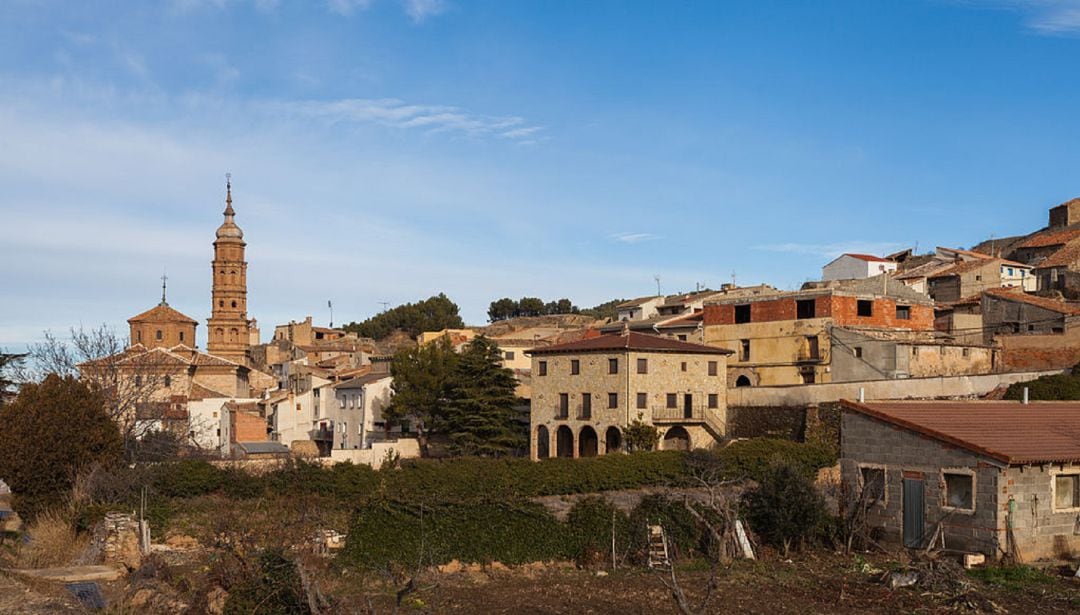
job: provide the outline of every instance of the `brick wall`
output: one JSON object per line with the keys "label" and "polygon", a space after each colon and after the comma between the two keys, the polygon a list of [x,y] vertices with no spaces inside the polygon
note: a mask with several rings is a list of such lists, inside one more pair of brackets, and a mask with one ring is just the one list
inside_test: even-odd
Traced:
{"label": "brick wall", "polygon": [[243,411],[230,411],[231,431],[231,442],[255,442],[267,440],[267,424],[265,419],[254,413]]}
{"label": "brick wall", "polygon": [[[858,298],[853,296],[832,295],[830,311],[837,326],[857,326],[919,330],[933,330],[934,320],[933,306],[907,303],[890,298],[873,298],[872,316],[858,316]],[[910,306],[910,319],[898,319],[896,309],[898,304]]]}
{"label": "brick wall", "polygon": [[[999,544],[1004,546],[1003,516],[999,518],[998,484],[1004,471],[974,454],[851,411],[844,411],[841,424],[841,452],[844,485],[858,486],[858,464],[884,466],[886,477],[886,496],[884,505],[874,505],[867,518],[871,526],[881,528],[888,539],[901,542],[903,526],[903,478],[905,472],[921,472],[924,477],[925,540],[928,541],[937,524],[941,523],[949,548],[986,553],[996,557]],[[945,493],[942,469],[970,470],[975,476],[974,513],[957,512],[943,509]]]}
{"label": "brick wall", "polygon": [[[797,301],[795,297],[767,300],[747,301],[751,308],[751,322],[770,322],[788,320],[795,320],[797,316]],[[735,303],[730,303],[705,305],[703,320],[705,326],[735,324]],[[815,318],[828,318],[831,314],[832,305],[828,295],[823,295],[813,298],[815,305]]]}

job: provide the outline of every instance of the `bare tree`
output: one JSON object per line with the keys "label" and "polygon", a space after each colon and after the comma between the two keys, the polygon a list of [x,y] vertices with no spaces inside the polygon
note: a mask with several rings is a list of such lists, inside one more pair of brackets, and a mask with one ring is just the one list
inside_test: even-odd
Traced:
{"label": "bare tree", "polygon": [[105,324],[95,328],[72,327],[69,340],[60,339],[50,331],[46,331],[42,342],[31,344],[28,349],[29,360],[17,374],[17,378],[26,382],[40,381],[48,374],[53,373],[63,376],[75,376],[91,383],[106,395],[107,411],[119,427],[127,451],[132,452],[136,441],[151,431],[158,430],[171,411],[169,391],[172,379],[182,375],[186,369],[184,362],[164,352],[146,351],[143,347],[128,348],[126,340]]}
{"label": "bare tree", "polygon": [[709,575],[706,581],[702,597],[694,604],[687,594],[674,565],[670,564],[667,570],[654,570],[670,593],[682,615],[695,615],[706,612],[718,586],[719,574],[741,551],[736,532],[736,514],[735,497],[731,490],[732,485],[742,482],[742,479],[725,478],[724,468],[718,457],[707,451],[693,451],[686,457],[690,481],[697,487],[703,497],[692,497],[684,492],[681,497],[682,504],[708,539],[708,545],[703,555],[710,563]]}

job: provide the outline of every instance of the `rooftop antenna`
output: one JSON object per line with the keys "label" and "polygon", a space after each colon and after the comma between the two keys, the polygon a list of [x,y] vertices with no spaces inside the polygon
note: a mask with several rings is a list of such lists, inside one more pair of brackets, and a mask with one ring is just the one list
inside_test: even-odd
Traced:
{"label": "rooftop antenna", "polygon": [[660,279],[661,279],[659,274],[657,274],[653,276],[657,286],[657,296],[661,296]]}
{"label": "rooftop antenna", "polygon": [[330,315],[329,328],[333,329],[333,311],[332,300],[328,300],[328,306],[330,313]]}
{"label": "rooftop antenna", "polygon": [[162,284],[162,290],[161,305],[167,305],[166,298],[166,291],[167,277],[166,272],[164,267],[163,270],[163,275],[161,276]]}
{"label": "rooftop antenna", "polygon": [[734,286],[735,288],[736,284],[737,275],[735,270],[734,269],[731,273],[731,281],[733,288]]}
{"label": "rooftop antenna", "polygon": [[386,312],[388,309],[389,304],[390,306],[390,302],[382,301],[377,303],[381,304],[383,308],[382,312]]}

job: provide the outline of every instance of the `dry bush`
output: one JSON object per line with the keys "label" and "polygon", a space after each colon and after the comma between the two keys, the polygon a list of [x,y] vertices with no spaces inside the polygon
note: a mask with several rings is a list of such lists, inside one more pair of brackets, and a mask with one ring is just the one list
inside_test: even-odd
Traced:
{"label": "dry bush", "polygon": [[51,509],[39,514],[27,527],[31,540],[21,548],[18,554],[18,564],[20,568],[44,568],[68,565],[83,551],[89,546],[89,537],[77,533],[70,515],[55,509]]}

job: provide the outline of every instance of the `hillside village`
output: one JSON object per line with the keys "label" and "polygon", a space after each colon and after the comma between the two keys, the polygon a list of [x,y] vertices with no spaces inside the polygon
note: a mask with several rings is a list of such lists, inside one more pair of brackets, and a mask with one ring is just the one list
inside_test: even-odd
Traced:
{"label": "hillside village", "polygon": [[[560,511],[569,495],[598,490],[629,498],[628,519],[649,527],[649,543],[626,546],[653,567],[670,565],[666,524],[638,517],[658,484],[718,487],[695,474],[694,450],[714,455],[741,493],[752,484],[731,475],[733,462],[759,480],[769,481],[769,459],[783,458],[817,476],[817,490],[828,494],[851,543],[949,550],[970,562],[1072,559],[1080,550],[1075,527],[1080,504],[1080,440],[1072,433],[1080,402],[1043,402],[1030,392],[1037,382],[1071,373],[1080,351],[1080,198],[1050,208],[1047,227],[965,249],[941,246],[930,253],[843,254],[821,267],[821,279],[784,291],[764,283],[613,301],[610,315],[537,299],[492,301],[491,324],[412,331],[383,324],[376,337],[360,336],[374,325],[318,326],[310,315],[275,326],[265,342],[247,303],[246,240],[229,183],[213,247],[211,308],[205,350],[196,345],[199,321],[170,307],[164,277],[159,304],[130,317],[126,348],[78,363],[79,379],[109,393],[113,419],[138,452],[139,442],[172,439],[179,463],[210,463],[180,491],[159,485],[155,498],[285,496],[294,471],[331,472],[312,484],[340,485],[338,475],[365,485],[374,473],[399,471],[400,492],[381,505],[383,495],[361,489],[366,507],[345,523],[357,492],[330,495],[319,519],[360,539],[381,512],[416,505],[415,480],[426,471],[453,472],[474,456],[513,457],[560,474],[553,487],[520,486],[536,502]],[[501,426],[453,427],[410,405],[426,395],[436,407],[447,402],[437,390],[406,398],[401,391],[434,382],[423,371],[443,368],[419,360],[427,352],[477,361],[479,383],[464,406],[480,414],[459,421],[499,418]],[[141,517],[106,516],[106,533],[139,532],[137,555],[104,551],[105,562],[133,572],[152,550],[150,528]],[[339,549],[349,561],[369,563],[381,553],[346,543],[342,532],[320,529],[320,550]],[[484,467],[474,488],[510,489],[520,499],[513,486],[532,470]],[[441,294],[408,309],[457,317],[452,301]],[[578,542],[544,547],[528,558],[582,556]],[[462,504],[452,495],[443,505],[466,507],[463,518],[482,519],[489,503]],[[730,520],[720,541],[752,558],[750,543],[739,543]],[[393,558],[416,548],[407,534],[384,545]],[[575,483],[607,473],[609,488]],[[404,465],[426,459],[456,461],[462,465]],[[657,474],[622,474],[642,463]],[[606,458],[627,466],[589,466]],[[468,431],[469,448],[462,448],[460,430]],[[149,480],[168,486],[168,473]],[[712,514],[734,515],[731,508],[716,508]],[[533,523],[528,514],[510,523]],[[412,527],[402,516],[395,527]]]}
{"label": "hillside village", "polygon": [[195,348],[197,320],[169,307],[164,286],[160,304],[129,319],[130,347],[121,354],[82,365],[84,376],[109,371],[139,384],[138,418],[147,428],[175,432],[201,449],[229,458],[303,455],[373,464],[392,449],[406,456],[418,455],[408,421],[389,424],[381,414],[394,392],[390,366],[397,348],[447,342],[457,351],[479,336],[498,344],[502,366],[513,372],[530,427],[529,452],[533,458],[601,455],[621,450],[622,432],[636,420],[659,428],[662,448],[683,449],[705,445],[738,434],[738,416],[801,409],[851,398],[910,399],[999,397],[1010,383],[1066,369],[1080,361],[1080,307],[1080,198],[1051,208],[1046,228],[964,249],[942,246],[925,255],[908,250],[888,255],[844,254],[821,267],[821,279],[786,292],[765,284],[632,299],[616,304],[613,317],[597,319],[574,313],[504,318],[484,326],[422,331],[412,340],[399,330],[377,341],[340,328],[317,326],[310,316],[276,326],[265,343],[246,303],[245,240],[236,219],[229,188],[223,222],[214,241],[212,311],[206,350]]}

